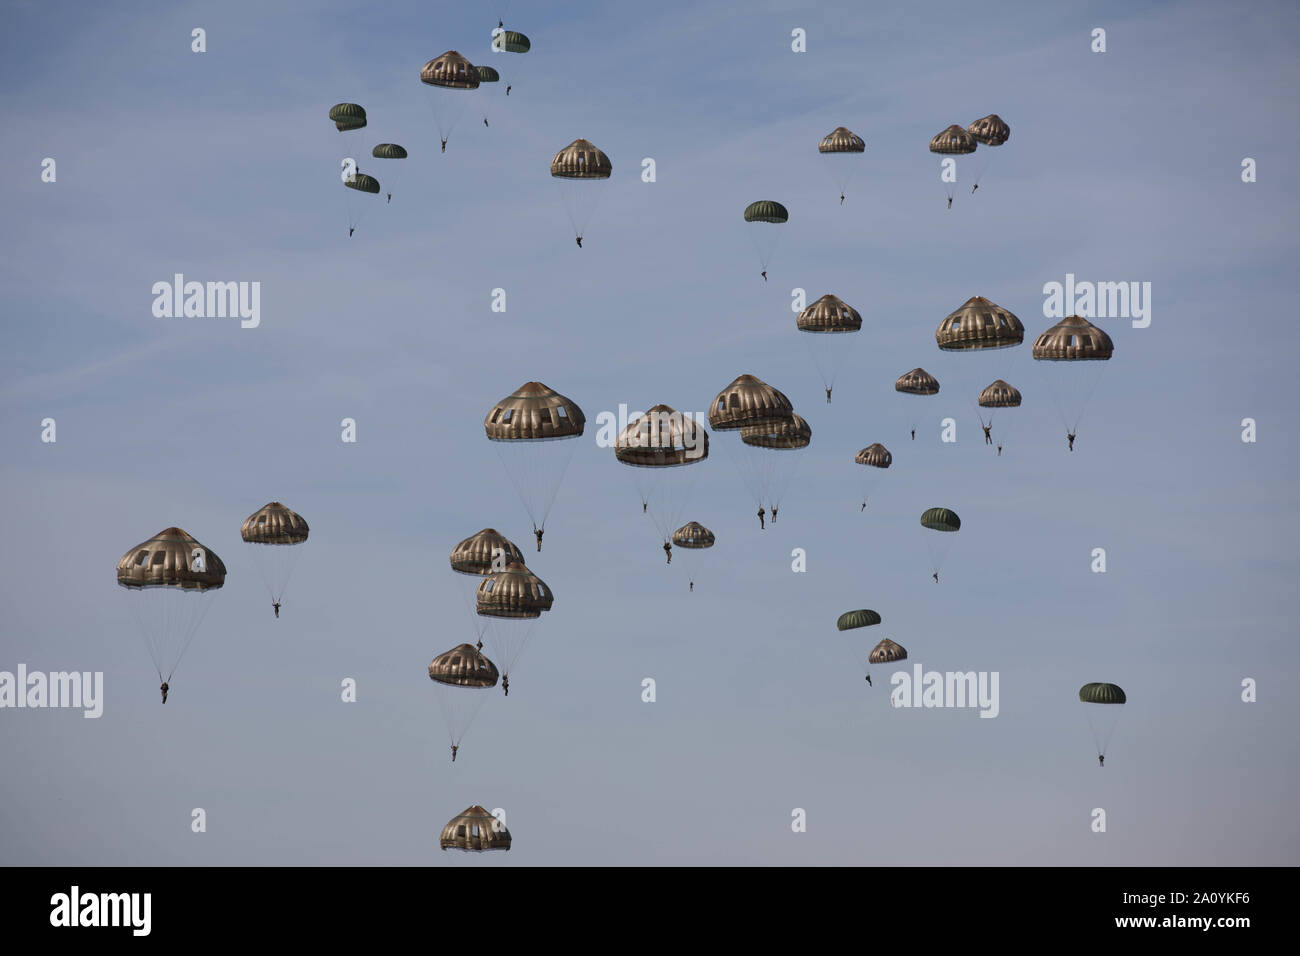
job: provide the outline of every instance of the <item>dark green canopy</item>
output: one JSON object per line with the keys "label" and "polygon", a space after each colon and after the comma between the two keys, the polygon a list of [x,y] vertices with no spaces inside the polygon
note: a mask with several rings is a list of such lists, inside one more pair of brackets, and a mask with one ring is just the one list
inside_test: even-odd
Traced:
{"label": "dark green canopy", "polygon": [[344,131],[362,128],[367,125],[366,112],[364,108],[357,104],[349,103],[341,103],[331,107],[328,118],[335,123],[337,131]]}
{"label": "dark green canopy", "polygon": [[773,201],[757,201],[747,206],[744,212],[744,218],[746,222],[784,223],[788,221],[788,210],[780,203]]}
{"label": "dark green canopy", "polygon": [[843,613],[837,620],[837,628],[842,631],[844,630],[878,625],[882,622],[882,618],[876,611],[868,609],[860,609]]}
{"label": "dark green canopy", "polygon": [[380,191],[380,184],[375,178],[363,173],[358,173],[351,178],[344,181],[345,186],[351,189],[373,194],[378,194]]}
{"label": "dark green canopy", "polygon": [[1085,684],[1079,691],[1079,700],[1082,702],[1100,704],[1126,704],[1126,693],[1117,685],[1109,683],[1094,683]]}
{"label": "dark green canopy", "polygon": [[930,508],[923,513],[920,520],[923,527],[933,530],[947,532],[957,532],[961,526],[961,521],[956,513],[946,508]]}

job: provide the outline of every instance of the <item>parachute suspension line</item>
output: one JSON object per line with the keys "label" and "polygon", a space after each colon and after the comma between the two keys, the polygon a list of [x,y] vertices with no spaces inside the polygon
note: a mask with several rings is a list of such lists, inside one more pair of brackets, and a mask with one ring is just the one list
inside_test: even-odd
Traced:
{"label": "parachute suspension line", "polygon": [[130,602],[133,616],[137,623],[137,628],[140,638],[148,652],[158,674],[160,682],[163,680],[160,659],[160,652],[161,648],[157,646],[158,636],[154,631],[153,626],[146,621],[146,615],[142,607],[143,594],[140,594],[141,600],[134,600]]}
{"label": "parachute suspension line", "polygon": [[197,633],[211,606],[211,602],[206,599],[210,596],[205,592],[195,596],[203,603],[197,614],[197,618],[192,625],[181,649],[167,676],[166,680],[169,682],[173,673],[180,663]]}

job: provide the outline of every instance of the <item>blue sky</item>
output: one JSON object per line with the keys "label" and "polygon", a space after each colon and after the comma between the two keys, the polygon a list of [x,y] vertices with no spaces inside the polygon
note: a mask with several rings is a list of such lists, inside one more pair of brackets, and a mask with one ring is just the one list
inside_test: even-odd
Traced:
{"label": "blue sky", "polygon": [[[485,864],[1296,864],[1297,656],[1290,600],[1296,564],[1294,349],[1296,10],[1292,4],[1098,4],[1070,11],[1032,4],[763,4],[549,5],[515,0],[508,11],[449,4],[120,4],[113,11],[14,3],[0,49],[6,100],[0,425],[1,669],[104,671],[105,715],[6,709],[0,716],[0,859],[17,864],[450,864],[435,842],[441,825],[471,803],[506,809],[515,847]],[[814,433],[777,524],[763,532],[720,432],[686,511],[718,534],[714,550],[664,559],[630,478],[588,428],[534,555],[526,514],[481,429],[484,412],[524,381],[541,380],[596,414],[663,403],[696,412],[742,371],[787,393]],[[985,295],[1020,316],[1030,338],[1045,329],[1042,286],[1066,277],[1152,282],[1151,327],[1101,319],[1116,348],[1070,454],[1027,341],[998,372],[1026,394],[1005,456],[990,456],[963,394],[946,388],[909,442],[891,382],[918,364],[947,381],[933,329],[970,295]],[[485,705],[452,766],[426,663],[474,633],[446,552],[485,525],[511,536],[557,595],[502,698]],[[230,572],[161,709],[149,660],[111,567],[126,549],[174,523],[221,555]],[[866,688],[835,618],[857,606],[881,612],[880,628],[928,669],[999,671],[1001,714],[889,708],[886,669]],[[441,155],[418,68],[448,48],[513,75],[487,47],[500,14],[533,41],[511,92],[481,90],[490,129],[470,105]],[[277,622],[239,528],[244,517],[274,498],[304,514],[312,528]],[[864,315],[829,407],[789,308],[794,287],[840,295]],[[975,196],[961,184],[948,211],[928,138],[992,111],[1012,127]],[[261,323],[152,317],[153,282],[188,278],[261,282]],[[579,252],[546,166],[555,151],[580,136],[608,152],[615,170]],[[350,240],[338,162],[383,141],[411,150],[390,204],[372,208]],[[1076,691],[1093,680],[1121,683],[1130,699],[1101,770]],[[782,201],[791,218],[764,285],[740,212],[756,198]],[[838,124],[868,144],[844,207],[814,148]],[[916,516],[935,504],[958,511],[964,523],[936,588]],[[859,513],[854,452],[880,440],[896,455],[866,514]],[[325,115],[340,100],[366,105],[369,127],[340,135]],[[1109,573],[1089,573],[1092,548],[1107,548]],[[939,420],[957,418],[957,443],[939,442]],[[208,833],[190,833],[191,808],[207,810]],[[1107,809],[1108,833],[1089,831],[1092,808]],[[357,704],[338,701],[344,677],[358,681]],[[1242,158],[1258,161],[1258,183],[1240,182]],[[1258,442],[1240,442],[1242,418],[1258,420]],[[342,418],[357,420],[357,444],[339,441]],[[44,417],[57,419],[57,444],[39,441]],[[1107,53],[1089,52],[1094,27],[1107,29]],[[1258,703],[1240,702],[1245,677],[1259,681]],[[193,27],[207,30],[207,53],[189,51]],[[40,182],[42,158],[57,160],[57,183]],[[793,808],[808,811],[808,832],[791,833]],[[792,549],[806,549],[808,572],[791,573]],[[641,703],[642,678],[657,680],[657,702]],[[790,52],[792,29],[807,31],[807,53]],[[507,290],[508,311],[491,312],[492,289]],[[640,181],[642,158],[655,159],[657,182]]]}

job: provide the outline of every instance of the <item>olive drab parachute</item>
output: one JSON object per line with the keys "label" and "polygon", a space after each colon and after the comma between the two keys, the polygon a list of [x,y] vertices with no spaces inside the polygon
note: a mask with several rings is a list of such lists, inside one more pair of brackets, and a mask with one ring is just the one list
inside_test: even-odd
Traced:
{"label": "olive drab parachute", "polygon": [[493,49],[497,51],[520,54],[527,53],[531,48],[531,43],[528,37],[516,31],[508,30],[496,30],[493,35]]}
{"label": "olive drab parachute", "polygon": [[[1085,709],[1101,764],[1109,745],[1109,741],[1116,727],[1121,709],[1118,705],[1124,705],[1127,700],[1125,692],[1117,685],[1110,683],[1089,683],[1082,686],[1078,693],[1079,700],[1088,706]],[[1099,711],[1094,705],[1105,705],[1106,709]]]}
{"label": "olive drab parachute", "polygon": [[1104,362],[1111,358],[1114,348],[1111,338],[1101,329],[1082,317],[1073,314],[1039,335],[1032,348],[1033,360],[1053,363],[1043,373],[1068,435],[1075,435],[1086,407],[1099,382]]}
{"label": "olive drab parachute", "polygon": [[748,225],[747,230],[756,248],[762,268],[763,276],[766,280],[766,272],[783,230],[774,227],[787,223],[789,218],[788,209],[778,202],[766,200],[752,203],[744,209],[744,220]]}
{"label": "olive drab parachute", "polygon": [[710,426],[717,430],[736,430],[751,426],[761,426],[790,420],[793,413],[792,404],[784,394],[753,375],[743,373],[725,387],[712,401],[708,415]]}
{"label": "olive drab parachute", "polygon": [[[508,476],[514,485],[532,521],[535,534],[542,531],[570,461],[585,427],[585,416],[576,403],[541,383],[536,381],[527,383],[492,407],[484,418],[486,438],[494,442]],[[539,534],[537,550],[541,551],[541,539]]]}
{"label": "olive drab parachute", "polygon": [[612,176],[612,164],[608,156],[588,140],[579,138],[555,154],[550,164],[550,175],[559,187],[562,201],[579,245],[589,222],[604,192],[604,185]]}
{"label": "olive drab parachute", "polygon": [[480,83],[498,83],[500,80],[500,75],[497,70],[489,66],[477,65],[475,69],[479,76]]}
{"label": "olive drab parachute", "polygon": [[366,110],[358,104],[348,103],[339,103],[329,109],[329,119],[334,122],[337,130],[341,132],[363,128],[367,125]]}
{"label": "olive drab parachute", "polygon": [[862,318],[858,311],[833,294],[827,294],[810,304],[797,315],[796,326],[809,350],[822,381],[829,405],[836,377],[857,336],[844,339],[844,334],[858,332],[862,326]]}
{"label": "olive drab parachute", "polygon": [[241,526],[241,537],[244,542],[256,545],[254,552],[277,617],[286,587],[301,552],[299,546],[308,540],[309,527],[305,519],[276,500],[248,516]]}
{"label": "olive drab parachute", "polygon": [[428,89],[428,98],[444,151],[450,134],[464,110],[469,94],[478,88],[480,80],[477,70],[466,58],[453,49],[425,63],[420,72],[420,80]]}
{"label": "olive drab parachute", "polygon": [[524,556],[519,547],[495,529],[487,528],[458,543],[450,553],[450,568],[463,578],[465,585],[460,591],[474,622],[480,647],[486,626],[486,620],[478,615],[476,596],[482,576],[499,571],[503,571],[513,562],[524,563]]}
{"label": "olive drab parachute", "polygon": [[840,194],[841,205],[843,204],[848,183],[859,164],[858,156],[864,153],[866,148],[865,140],[841,125],[821,139],[818,145],[818,151]]}
{"label": "olive drab parachute", "polygon": [[[991,114],[973,122],[967,127],[967,131],[980,145],[988,147],[998,147],[1006,143],[1010,135],[1010,127],[996,114]],[[994,154],[990,149],[980,151],[980,157],[976,163],[972,192],[974,192],[986,172]]]}
{"label": "olive drab parachute", "polygon": [[708,459],[709,437],[706,429],[689,414],[684,414],[665,404],[659,404],[632,419],[616,438],[614,452],[619,462],[634,469],[632,475],[645,513],[649,515],[664,544],[670,544],[674,529],[680,522],[699,470],[693,467]]}
{"label": "olive drab parachute", "polygon": [[[924,397],[936,395],[940,389],[939,380],[919,366],[896,379],[894,387],[896,392],[903,395]],[[903,411],[906,420],[911,422],[912,437],[914,441],[919,410],[911,398],[904,401]]]}
{"label": "olive drab parachute", "polygon": [[499,661],[503,680],[503,690],[508,696],[510,675],[543,614],[552,608],[554,596],[548,586],[521,561],[513,561],[502,571],[489,573],[482,578],[477,590],[476,611],[485,625],[483,632],[486,642]]}
{"label": "olive drab parachute", "polygon": [[837,629],[841,631],[873,626],[882,624],[882,616],[877,612],[870,609],[859,609],[841,614],[836,623]]}
{"label": "olive drab parachute", "polygon": [[357,228],[367,212],[375,202],[367,196],[377,196],[381,190],[380,183],[373,177],[358,171],[344,179],[344,184],[349,191],[347,195],[347,208],[349,228],[349,236]]}
{"label": "olive drab parachute", "polygon": [[863,467],[858,470],[862,494],[862,506],[860,510],[865,510],[869,497],[873,493],[884,471],[892,465],[892,455],[886,447],[878,442],[858,451],[854,459],[856,464]]}
{"label": "olive drab parachute", "polygon": [[485,692],[498,684],[499,674],[496,666],[473,645],[462,644],[434,658],[428,666],[428,672],[444,714],[453,752],[453,762],[464,735],[489,695]]}
{"label": "olive drab parachute", "polygon": [[509,830],[482,806],[472,805],[449,821],[442,829],[439,840],[440,850],[453,849],[468,852],[480,852],[510,849],[512,840]]}
{"label": "olive drab parachute", "polygon": [[168,527],[153,537],[128,550],[116,564],[117,584],[133,593],[130,600],[144,641],[161,681],[168,681],[188,648],[210,606],[211,595],[223,586],[226,576],[225,565],[218,556],[180,528]]}
{"label": "olive drab parachute", "polygon": [[956,513],[946,508],[929,508],[921,515],[920,524],[927,532],[925,537],[933,572],[936,577],[947,557],[952,545],[954,533],[961,529],[961,521]]}
{"label": "olive drab parachute", "polygon": [[[391,160],[404,160],[408,158],[408,151],[400,145],[389,143],[381,143],[372,148],[372,157],[376,159]],[[389,166],[392,172],[384,177],[387,184],[387,192],[390,199],[397,180],[396,170],[401,168],[406,164],[401,164],[397,166]]]}
{"label": "olive drab parachute", "polygon": [[[945,157],[950,157],[960,168],[962,164],[955,158],[973,153],[977,150],[977,141],[968,131],[957,125],[951,125],[933,137],[929,145],[930,152]],[[957,183],[944,181],[943,183],[950,205],[952,201]]]}
{"label": "olive drab parachute", "polygon": [[797,452],[808,447],[811,442],[811,428],[801,416],[793,413],[789,420],[762,425],[747,426],[741,429],[742,477],[757,505],[772,511],[773,521],[792,482],[802,457]]}

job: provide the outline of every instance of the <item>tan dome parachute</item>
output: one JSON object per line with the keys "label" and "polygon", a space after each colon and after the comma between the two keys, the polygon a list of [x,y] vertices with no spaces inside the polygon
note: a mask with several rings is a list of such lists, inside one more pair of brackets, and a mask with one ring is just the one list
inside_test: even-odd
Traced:
{"label": "tan dome parachute", "polygon": [[1004,408],[1019,407],[1022,402],[1022,396],[1019,390],[1002,380],[998,379],[982,390],[979,396],[978,403],[983,408]]}
{"label": "tan dome parachute", "polygon": [[822,138],[817,147],[823,163],[832,177],[840,193],[840,205],[844,204],[847,186],[859,164],[857,157],[865,152],[866,145],[863,139],[841,125]]}
{"label": "tan dome parachute", "polygon": [[478,88],[481,80],[478,71],[466,58],[453,49],[425,63],[420,72],[420,79],[428,91],[428,100],[440,138],[443,153],[451,132],[462,115],[467,102],[466,94]]}
{"label": "tan dome parachute", "polygon": [[603,184],[612,176],[612,164],[608,156],[588,140],[579,138],[555,154],[550,164],[550,174],[560,189],[562,201],[574,232],[579,249],[588,224],[604,192]]}
{"label": "tan dome parachute", "polygon": [[1108,334],[1081,316],[1071,315],[1038,336],[1032,348],[1034,360],[1053,363],[1042,374],[1055,403],[1062,423],[1066,429],[1069,449],[1073,451],[1073,442],[1085,409],[1100,380],[1104,362],[1109,361],[1114,351],[1113,343]]}
{"label": "tan dome parachute", "polygon": [[843,339],[840,335],[859,331],[862,326],[862,317],[857,311],[835,295],[826,294],[799,312],[795,325],[799,331],[808,334],[801,336],[808,348],[826,391],[827,405],[831,400],[831,395],[836,377],[856,338]]}
{"label": "tan dome parachute", "polygon": [[924,396],[937,394],[940,389],[938,381],[922,368],[918,367],[898,378],[895,383],[895,391],[902,393]]}
{"label": "tan dome parachute", "polygon": [[428,673],[437,694],[448,728],[454,762],[463,736],[488,697],[487,690],[497,685],[499,674],[495,665],[470,644],[462,644],[434,658],[429,664]]}
{"label": "tan dome parachute", "polygon": [[906,648],[887,638],[880,641],[869,654],[868,659],[870,663],[887,663],[907,659]]}
{"label": "tan dome parachute", "polygon": [[707,549],[714,546],[716,539],[714,533],[698,522],[692,521],[674,531],[672,538],[672,543],[677,546],[688,549]]}
{"label": "tan dome parachute", "polygon": [[[532,521],[539,552],[546,521],[570,461],[585,427],[585,416],[576,403],[541,383],[534,381],[525,384],[491,408],[484,419],[485,435],[495,443],[504,468],[512,481]],[[566,442],[557,447],[552,442]]]}
{"label": "tan dome parachute", "polygon": [[508,565],[505,571],[490,573],[482,579],[477,591],[476,611],[485,625],[483,635],[489,647],[500,662],[503,692],[508,696],[510,674],[532,635],[542,614],[552,608],[554,597],[547,585],[519,560]]}
{"label": "tan dome parachute", "polygon": [[892,455],[886,447],[878,442],[858,451],[854,459],[855,463],[865,467],[859,470],[859,476],[862,493],[862,501],[860,511],[865,511],[870,496],[874,491],[885,470],[892,466]]}
{"label": "tan dome parachute", "polygon": [[193,639],[210,606],[211,595],[224,585],[227,570],[221,559],[179,527],[168,527],[154,536],[128,550],[117,563],[116,576],[118,585],[132,592],[130,602],[142,637],[161,681],[168,682]]}
{"label": "tan dome parachute", "polygon": [[996,114],[990,114],[973,122],[967,127],[967,131],[979,144],[994,147],[1002,145],[1010,138],[1010,127]]}
{"label": "tan dome parachute", "polygon": [[480,648],[488,620],[477,614],[477,590],[483,576],[494,572],[503,571],[513,562],[524,563],[524,556],[518,546],[495,529],[487,528],[459,542],[452,550],[449,557],[451,568],[461,576],[462,585],[459,590],[473,621]]}
{"label": "tan dome parachute", "polygon": [[981,296],[974,296],[943,319],[936,330],[935,337],[939,348],[948,351],[969,351],[1012,347],[1021,344],[1024,338],[1024,327],[1020,320],[1012,313]]}
{"label": "tan dome parachute", "polygon": [[793,413],[790,420],[761,426],[748,426],[741,429],[741,438],[743,443],[754,447],[772,449],[799,449],[807,447],[811,441],[811,428],[801,416]]}
{"label": "tan dome parachute", "polygon": [[943,157],[940,164],[940,177],[948,199],[948,208],[951,208],[959,173],[969,168],[967,164],[957,158],[976,152],[977,142],[971,134],[959,126],[951,125],[933,137],[929,145],[930,152]]}
{"label": "tan dome parachute", "polygon": [[711,404],[709,414],[710,426],[718,430],[740,429],[749,426],[762,426],[789,420],[793,414],[792,404],[784,394],[753,375],[745,374],[738,377],[718,394]]}
{"label": "tan dome parachute", "polygon": [[659,534],[670,564],[671,560],[671,536],[684,511],[699,470],[685,466],[696,465],[708,458],[710,439],[705,428],[690,415],[681,413],[667,404],[658,404],[631,420],[615,439],[615,456],[619,462],[634,469],[632,476],[642,504],[643,513],[649,514]]}
{"label": "tan dome parachute", "polygon": [[257,545],[254,552],[277,619],[285,590],[301,552],[297,546],[305,542],[309,534],[308,524],[302,517],[277,501],[273,501],[249,516],[241,526],[241,537],[244,542]]}
{"label": "tan dome parachute", "polygon": [[439,841],[441,850],[453,849],[468,852],[481,852],[497,850],[509,851],[511,844],[511,836],[507,828],[483,807],[474,804],[449,821],[442,830]]}
{"label": "tan dome parachute", "polygon": [[361,106],[353,103],[339,103],[329,109],[329,119],[334,122],[337,130],[341,132],[364,128],[367,124],[366,110]]}
{"label": "tan dome parachute", "polygon": [[742,478],[758,508],[768,510],[775,522],[782,502],[793,481],[803,456],[796,453],[810,445],[812,434],[810,426],[801,416],[792,413],[788,420],[744,427],[740,431],[742,444],[739,464]]}

